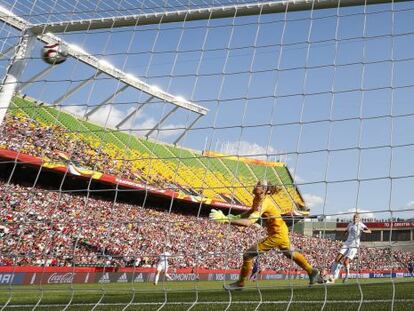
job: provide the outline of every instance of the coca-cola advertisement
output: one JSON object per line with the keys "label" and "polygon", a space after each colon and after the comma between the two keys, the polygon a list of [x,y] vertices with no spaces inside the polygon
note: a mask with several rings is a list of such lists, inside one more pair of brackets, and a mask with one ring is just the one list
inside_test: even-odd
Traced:
{"label": "coca-cola advertisement", "polygon": [[54,274],[50,275],[47,281],[48,284],[68,284],[73,283],[74,278],[76,274],[74,273],[52,273]]}
{"label": "coca-cola advertisement", "polygon": [[36,272],[32,273],[26,273],[24,280],[24,284],[36,285],[47,284],[67,284],[78,283],[76,284],[85,283],[89,283],[94,282],[94,277],[95,273],[75,272],[53,272],[55,273],[47,272]]}

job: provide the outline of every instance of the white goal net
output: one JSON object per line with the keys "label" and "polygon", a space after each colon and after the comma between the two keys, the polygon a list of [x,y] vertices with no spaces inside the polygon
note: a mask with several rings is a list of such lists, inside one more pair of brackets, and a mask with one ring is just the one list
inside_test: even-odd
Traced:
{"label": "white goal net", "polygon": [[[132,1],[0,0],[0,67],[2,80],[0,96],[0,310],[300,310],[337,310],[347,303],[356,310],[409,310],[413,307],[414,223],[414,125],[414,56],[414,3],[410,1],[357,0],[295,1],[170,0]],[[221,287],[238,280],[244,252],[266,236],[266,230],[273,222],[262,215],[259,225],[241,227],[208,219],[212,210],[235,215],[248,212],[253,204],[252,190],[258,182],[277,185],[277,192],[267,197],[289,226],[290,249],[302,252],[310,266],[319,270],[327,281],[334,275],[333,266],[356,212],[368,229],[361,234],[356,256],[338,272],[336,283],[307,289],[308,274],[288,258],[276,248],[262,253],[254,260],[253,274],[243,292],[224,291]]]}

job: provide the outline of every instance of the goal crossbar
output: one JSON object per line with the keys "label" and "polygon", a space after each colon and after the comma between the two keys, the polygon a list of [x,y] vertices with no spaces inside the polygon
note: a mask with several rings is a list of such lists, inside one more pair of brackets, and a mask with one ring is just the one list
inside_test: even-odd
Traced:
{"label": "goal crossbar", "polygon": [[112,77],[129,86],[161,100],[165,101],[182,108],[196,113],[202,115],[207,115],[208,109],[187,100],[164,91],[157,87],[146,83],[133,75],[126,73],[107,62],[103,61],[81,49],[75,45],[66,42],[57,36],[49,32],[41,34],[33,32],[36,27],[16,15],[10,11],[0,6],[0,20],[14,28],[20,31],[29,30],[34,34],[37,35],[37,39],[47,44],[61,43],[65,47],[69,55],[90,66]]}
{"label": "goal crossbar", "polygon": [[184,10],[137,14],[133,15],[91,19],[74,20],[43,24],[38,24],[33,27],[33,31],[38,34],[48,32],[52,33],[93,30],[111,28],[130,27],[155,24],[190,21],[209,19],[230,18],[242,16],[277,13],[311,10],[353,6],[378,4],[394,2],[403,2],[411,0],[397,0],[393,1],[389,0],[317,0],[313,1],[307,0],[289,0],[285,1],[274,1],[259,3],[252,3],[226,6],[222,6]]}

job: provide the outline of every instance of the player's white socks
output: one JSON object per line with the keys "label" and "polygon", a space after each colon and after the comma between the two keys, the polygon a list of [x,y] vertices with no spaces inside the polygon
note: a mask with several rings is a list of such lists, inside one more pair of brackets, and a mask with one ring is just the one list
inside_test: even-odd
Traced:
{"label": "player's white socks", "polygon": [[[155,276],[154,284],[157,285],[159,280],[159,277],[161,273],[157,273]],[[169,274],[165,273],[165,277],[169,280],[172,280],[171,276]]]}
{"label": "player's white socks", "polygon": [[157,285],[158,284],[159,276],[161,274],[157,273],[155,277],[154,284]]}

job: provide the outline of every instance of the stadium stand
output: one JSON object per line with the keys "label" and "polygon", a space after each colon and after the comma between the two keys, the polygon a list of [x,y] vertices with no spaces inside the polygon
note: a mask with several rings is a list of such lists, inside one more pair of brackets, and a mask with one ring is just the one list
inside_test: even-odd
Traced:
{"label": "stadium stand", "polygon": [[205,198],[241,205],[250,206],[252,199],[250,188],[260,179],[266,179],[274,184],[283,185],[284,191],[274,197],[275,203],[286,213],[296,212],[304,214],[308,213],[305,203],[288,170],[285,163],[254,160],[205,151],[203,153],[140,138],[121,131],[109,129],[79,119],[66,112],[44,105],[37,105],[33,101],[20,97],[15,97],[6,117],[5,125],[1,129],[0,148],[32,155],[41,158],[46,162],[55,161],[70,161],[81,167],[126,178],[162,188],[171,188]]}
{"label": "stadium stand", "polygon": [[[165,244],[171,245],[175,257],[172,264],[175,268],[194,267],[213,269],[236,268],[240,266],[243,250],[262,237],[263,229],[254,227],[242,229],[213,223],[206,218],[174,212],[111,201],[98,196],[51,191],[41,187],[31,188],[27,186],[0,181],[0,192],[4,194],[0,200],[0,233],[3,237],[0,241],[0,265],[72,266],[102,265],[113,266],[152,266]],[[15,97],[0,131],[0,149],[10,150],[40,158],[46,164],[55,162],[72,163],[79,167],[114,175],[161,188],[171,188],[196,196],[202,196],[249,206],[252,198],[249,188],[259,179],[265,178],[275,184],[284,185],[284,194],[273,199],[287,214],[296,209],[306,214],[306,206],[284,163],[259,161],[209,152],[198,152],[136,137],[120,131],[111,130],[79,119],[66,112],[19,97]],[[323,268],[328,268],[342,243],[338,241],[308,236],[292,232],[291,236],[292,244],[306,254],[311,264]],[[413,253],[386,249],[362,247],[358,261],[359,269],[391,269],[405,267]],[[291,262],[276,252],[272,252],[261,257],[261,267],[273,270],[296,270]]]}
{"label": "stadium stand", "polygon": [[[173,256],[172,266],[176,268],[195,267],[213,269],[236,268],[240,265],[243,251],[263,235],[265,230],[257,227],[241,228],[213,223],[207,218],[168,212],[160,209],[146,208],[124,203],[117,203],[94,196],[76,195],[72,193],[56,192],[14,184],[0,183],[0,191],[5,194],[0,201],[1,233],[3,237],[0,241],[0,265],[74,266],[102,265],[113,266],[152,266],[165,245],[170,245]],[[329,268],[342,242],[307,236],[291,232],[291,241],[295,248],[301,249],[313,265],[323,268]],[[413,253],[386,249],[362,247],[356,265],[353,269],[398,269],[405,268]],[[279,253],[273,251],[260,258],[262,268],[281,271],[291,271],[297,269],[292,263]]]}

